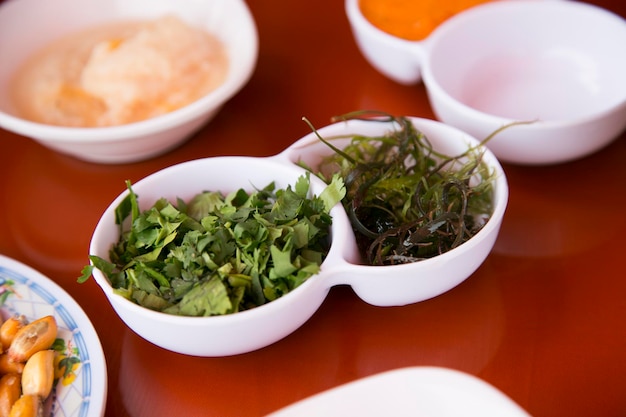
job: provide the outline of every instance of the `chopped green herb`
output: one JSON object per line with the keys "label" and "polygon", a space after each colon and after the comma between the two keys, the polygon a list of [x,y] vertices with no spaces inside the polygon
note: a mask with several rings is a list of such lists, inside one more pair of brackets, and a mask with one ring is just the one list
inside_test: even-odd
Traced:
{"label": "chopped green herb", "polygon": [[106,275],[117,293],[145,307],[171,314],[194,316],[207,316],[233,313],[253,308],[283,296],[317,273],[330,245],[331,208],[345,196],[345,187],[340,177],[333,178],[320,196],[309,197],[310,180],[308,172],[299,178],[294,186],[276,190],[274,182],[249,194],[241,188],[225,196],[218,192],[210,191],[199,193],[187,202],[178,199],[175,204],[163,198],[141,213],[138,208],[138,198],[128,181],[127,186],[129,193],[116,210],[116,220],[121,232],[119,241],[110,249],[109,260],[93,255],[89,257],[93,264],[84,268],[78,282],[86,282],[95,267]]}

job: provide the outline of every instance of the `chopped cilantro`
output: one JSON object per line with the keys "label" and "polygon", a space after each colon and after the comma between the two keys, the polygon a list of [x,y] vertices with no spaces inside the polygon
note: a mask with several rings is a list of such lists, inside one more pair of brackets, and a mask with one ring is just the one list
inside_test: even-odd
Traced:
{"label": "chopped cilantro", "polygon": [[[171,314],[194,316],[207,316],[233,313],[253,308],[283,296],[317,273],[330,245],[331,208],[345,196],[344,182],[337,175],[319,196],[308,197],[310,189],[309,173],[304,173],[294,186],[276,190],[274,183],[250,193],[240,189],[226,195],[212,191],[201,192],[188,201],[178,200],[174,203],[162,198],[142,213],[138,208],[138,198],[128,181],[127,186],[129,193],[116,210],[116,222],[120,228],[120,240],[110,249],[109,261],[93,254],[89,257],[92,263],[83,269],[79,282],[85,282],[95,268],[99,269],[109,280],[117,293],[145,307]],[[124,229],[125,220],[130,216],[130,228]]]}

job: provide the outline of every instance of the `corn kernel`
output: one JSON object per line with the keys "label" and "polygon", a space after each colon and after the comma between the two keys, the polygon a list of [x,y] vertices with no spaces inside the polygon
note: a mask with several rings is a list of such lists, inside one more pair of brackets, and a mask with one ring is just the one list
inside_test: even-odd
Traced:
{"label": "corn kernel", "polygon": [[24,363],[20,362],[14,362],[9,359],[8,353],[0,354],[0,375],[5,374],[12,373],[21,374],[24,367]]}
{"label": "corn kernel", "polygon": [[26,325],[28,322],[24,315],[14,315],[3,322],[0,328],[0,342],[3,348],[4,349],[8,349],[12,342],[18,330]]}
{"label": "corn kernel", "polygon": [[51,391],[53,385],[54,375],[54,359],[55,353],[51,350],[43,350],[37,352],[31,356],[25,364],[21,379],[22,392],[26,395],[34,395],[43,398],[47,398]]}
{"label": "corn kernel", "polygon": [[9,416],[12,406],[19,398],[21,394],[21,377],[17,374],[5,374],[0,379],[0,416],[5,417]]}
{"label": "corn kernel", "polygon": [[43,408],[42,401],[39,397],[31,395],[22,395],[13,405],[10,412],[9,417],[38,417],[43,415]]}
{"label": "corn kernel", "polygon": [[14,362],[23,362],[29,359],[35,353],[41,350],[48,349],[52,344],[56,338],[57,334],[57,326],[56,321],[53,316],[46,316],[32,322],[18,330],[13,341],[10,346],[8,351],[9,359]]}

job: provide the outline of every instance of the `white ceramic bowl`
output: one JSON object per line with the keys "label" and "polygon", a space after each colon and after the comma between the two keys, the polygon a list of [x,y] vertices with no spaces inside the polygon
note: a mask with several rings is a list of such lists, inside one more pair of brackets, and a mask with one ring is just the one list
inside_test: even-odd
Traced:
{"label": "white ceramic bowl", "polygon": [[359,11],[358,0],[346,0],[346,10],[357,44],[368,61],[384,75],[400,83],[411,84],[423,80],[432,108],[438,119],[482,139],[503,126],[518,121],[533,123],[514,126],[498,134],[488,145],[501,161],[522,164],[549,164],[570,161],[590,154],[606,146],[621,134],[626,127],[626,58],[623,46],[626,42],[626,23],[624,19],[606,10],[583,2],[523,0],[496,1],[471,8],[452,17],[435,29],[429,37],[420,42],[405,41],[385,33],[371,25]]}
{"label": "white ceramic bowl", "polygon": [[[388,266],[370,266],[345,257],[339,262],[328,263],[323,273],[329,285],[349,284],[360,298],[371,304],[379,306],[392,306],[405,305],[430,299],[446,292],[455,287],[469,277],[485,260],[495,243],[508,202],[508,185],[504,171],[493,153],[486,149],[484,160],[496,173],[494,188],[494,210],[489,221],[485,225],[474,237],[456,248],[436,257],[413,263]],[[464,132],[436,121],[419,118],[411,118],[413,125],[427,137],[435,150],[448,155],[457,155],[463,153],[471,146],[478,146],[478,141]],[[311,167],[317,166],[323,157],[334,152],[318,140],[316,135],[311,133],[298,141],[277,156],[295,163],[302,161]],[[350,134],[361,134],[369,136],[382,135],[392,129],[392,124],[379,122],[353,120],[334,124],[320,129],[317,132],[323,137],[343,136]],[[333,141],[336,147],[342,148],[342,140]],[[334,242],[346,245],[347,242]]]}
{"label": "white ceramic bowl", "polygon": [[[144,308],[114,293],[106,277],[99,270],[94,270],[93,276],[118,314],[132,330],[154,344],[179,353],[201,356],[223,356],[243,353],[264,347],[285,337],[306,322],[321,304],[332,286],[343,284],[350,285],[362,300],[377,306],[403,305],[426,300],[448,291],[470,276],[486,258],[495,242],[507,204],[508,188],[504,172],[493,154],[487,150],[484,159],[497,174],[494,190],[494,213],[482,230],[466,243],[440,256],[412,264],[389,266],[362,266],[349,219],[340,203],[332,209],[331,247],[319,273],[285,296],[257,308],[230,315],[209,317],[186,317],[169,315]],[[280,154],[265,158],[241,157],[220,157],[201,159],[173,166],[153,174],[135,183],[132,188],[139,196],[140,208],[145,209],[162,197],[187,199],[203,190],[218,190],[229,192],[242,187],[251,191],[253,186],[262,187],[274,180],[278,188],[291,184],[306,171],[296,165],[299,160],[314,164],[333,151],[320,142],[313,133],[301,139]],[[436,150],[455,155],[478,143],[465,133],[432,120],[412,119],[417,128],[426,134]],[[117,197],[105,211],[93,233],[89,253],[108,259],[111,246],[117,241],[119,231],[114,222],[116,208],[127,192]],[[319,129],[319,133],[327,137],[344,134],[380,135],[392,128],[391,124],[379,122],[350,121]],[[317,177],[311,176],[312,192],[318,195],[325,186]]]}
{"label": "white ceramic bowl", "polygon": [[[105,1],[91,0],[10,0],[0,5],[0,116],[0,127],[35,140],[47,147],[85,160],[102,163],[124,163],[146,159],[163,153],[179,145],[212,119],[224,104],[244,86],[251,76],[255,67],[258,53],[258,37],[254,20],[244,0],[177,1],[125,0]],[[182,108],[159,117],[119,126],[92,128],[80,128],[60,127],[32,122],[18,117],[8,96],[8,85],[21,64],[34,52],[54,39],[91,27],[128,19],[150,20],[172,13],[176,15],[188,24],[205,29],[219,39],[226,46],[229,62],[229,72],[224,83],[200,99]]]}
{"label": "white ceramic bowl", "polygon": [[[93,276],[102,289],[116,311],[127,325],[138,334],[154,344],[176,352],[201,356],[221,356],[242,353],[266,346],[284,337],[302,325],[318,308],[330,289],[323,280],[310,279],[289,294],[257,308],[229,315],[209,317],[183,317],[152,311],[115,294],[107,278],[98,270],[94,270]],[[176,165],[157,172],[132,185],[142,210],[151,206],[162,196],[174,201],[178,197],[188,199],[204,190],[230,192],[240,188],[251,191],[254,187],[261,188],[274,181],[279,189],[295,183],[304,171],[291,164],[282,164],[266,158],[238,157],[218,157],[196,160]],[[119,234],[114,222],[115,209],[128,192],[123,192],[106,210],[98,223],[93,235],[89,253],[108,259],[110,247],[117,241]],[[352,237],[349,222],[342,207],[338,205],[330,212],[333,218],[332,233],[337,242],[349,241]],[[343,246],[333,243],[327,258],[327,262],[343,257]],[[326,185],[311,175],[311,191],[318,195]]]}
{"label": "white ceramic bowl", "polygon": [[81,416],[86,417],[103,417],[105,412],[107,393],[107,370],[103,350],[94,327],[83,310],[71,296],[54,282],[29,266],[7,257],[0,255],[0,293],[3,301],[0,312],[4,320],[16,314],[23,315],[30,321],[49,315],[54,315],[58,328],[57,340],[58,353],[75,363],[73,371],[65,378],[59,379],[45,405],[47,417]]}

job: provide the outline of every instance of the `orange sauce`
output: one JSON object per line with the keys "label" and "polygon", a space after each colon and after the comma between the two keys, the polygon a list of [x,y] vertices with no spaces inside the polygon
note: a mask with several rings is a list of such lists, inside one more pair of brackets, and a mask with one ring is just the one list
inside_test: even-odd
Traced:
{"label": "orange sauce", "polygon": [[427,37],[437,26],[450,17],[466,9],[493,0],[359,0],[359,6],[365,18],[378,28],[389,34],[408,40],[421,40]]}
{"label": "orange sauce", "polygon": [[148,119],[180,108],[198,99],[224,82],[229,63],[223,45],[213,36],[202,30],[189,26],[174,16],[166,16],[153,21],[125,22],[95,27],[57,40],[36,53],[17,71],[12,84],[12,98],[19,115],[36,122],[61,126],[80,127],[112,126]]}

